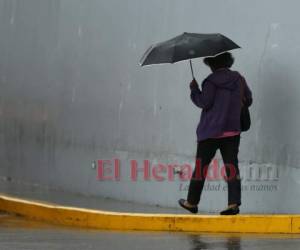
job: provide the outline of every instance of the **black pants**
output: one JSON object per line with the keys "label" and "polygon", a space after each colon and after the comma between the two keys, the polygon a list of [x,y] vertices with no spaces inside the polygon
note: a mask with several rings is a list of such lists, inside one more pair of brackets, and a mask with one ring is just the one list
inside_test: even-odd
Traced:
{"label": "black pants", "polygon": [[201,164],[196,164],[189,187],[187,201],[191,204],[198,205],[205,181],[207,170],[210,163],[215,155],[216,151],[220,149],[223,161],[225,166],[228,186],[228,205],[235,204],[241,205],[241,183],[239,170],[238,165],[238,156],[240,141],[240,135],[236,136],[221,138],[214,139],[214,138],[205,140],[198,143],[197,148],[196,161],[198,160]]}

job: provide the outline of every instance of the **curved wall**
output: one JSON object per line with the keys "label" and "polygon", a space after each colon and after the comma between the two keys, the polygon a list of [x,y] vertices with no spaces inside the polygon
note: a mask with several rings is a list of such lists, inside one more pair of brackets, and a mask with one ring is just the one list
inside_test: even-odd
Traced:
{"label": "curved wall", "polygon": [[[180,181],[176,176],[174,181],[143,181],[140,174],[137,182],[130,181],[130,160],[135,159],[141,164],[146,158],[155,163],[193,163],[196,146],[195,132],[200,112],[190,101],[188,83],[191,79],[188,63],[140,68],[138,62],[145,49],[152,43],[168,39],[185,31],[206,33],[221,32],[235,41],[244,48],[234,52],[236,59],[235,68],[244,74],[254,94],[254,104],[251,109],[253,124],[251,131],[243,135],[240,154],[241,168],[244,175],[243,212],[298,212],[299,203],[300,121],[300,85],[299,60],[300,42],[298,10],[300,3],[295,0],[284,2],[277,0],[258,1],[172,0],[161,1],[119,0],[102,1],[96,0],[83,1],[79,0],[0,0],[0,174],[19,180],[32,182],[88,195],[96,195],[165,206],[176,206],[177,199],[186,195],[185,187],[189,183]],[[119,158],[121,162],[121,181],[97,181],[97,171],[91,167],[94,160]],[[202,210],[215,212],[226,205],[226,191],[210,191],[204,193],[201,205]],[[196,75],[199,81],[209,73],[200,60],[194,60]],[[223,180],[209,183],[217,188],[225,186]],[[264,181],[256,177],[261,170]]]}

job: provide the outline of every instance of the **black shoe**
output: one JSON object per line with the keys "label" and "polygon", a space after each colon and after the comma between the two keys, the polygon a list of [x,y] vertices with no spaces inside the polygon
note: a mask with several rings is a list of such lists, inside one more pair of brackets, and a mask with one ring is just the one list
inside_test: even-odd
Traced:
{"label": "black shoe", "polygon": [[240,211],[238,206],[234,206],[236,207],[228,208],[227,209],[220,212],[220,215],[235,215],[239,214]]}
{"label": "black shoe", "polygon": [[184,204],[186,200],[182,199],[181,198],[178,202],[181,207],[191,212],[192,213],[196,214],[197,212],[198,214],[198,207],[196,207],[198,206],[188,207]]}

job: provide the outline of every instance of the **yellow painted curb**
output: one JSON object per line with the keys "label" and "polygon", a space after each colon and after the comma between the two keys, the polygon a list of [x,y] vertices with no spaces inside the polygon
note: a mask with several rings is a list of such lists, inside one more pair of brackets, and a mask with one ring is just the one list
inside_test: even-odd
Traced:
{"label": "yellow painted curb", "polygon": [[293,234],[300,233],[300,215],[244,215],[230,216],[208,215],[187,215],[165,214],[122,213],[102,211],[96,210],[62,206],[58,205],[15,198],[4,195],[0,195],[0,210],[33,219],[61,225],[110,230],[129,230],[152,231],[168,231],[226,233],[284,233]]}

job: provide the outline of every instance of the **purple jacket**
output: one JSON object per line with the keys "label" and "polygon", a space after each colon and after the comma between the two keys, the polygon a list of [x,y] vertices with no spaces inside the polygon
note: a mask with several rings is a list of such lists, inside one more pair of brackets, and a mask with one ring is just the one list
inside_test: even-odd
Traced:
{"label": "purple jacket", "polygon": [[191,87],[191,99],[196,106],[202,109],[201,117],[197,129],[197,140],[202,141],[206,139],[219,136],[226,131],[241,131],[240,126],[241,96],[241,81],[245,81],[244,96],[244,104],[249,107],[252,103],[252,94],[245,80],[239,73],[226,68],[220,69],[209,75],[202,83],[202,91],[197,87]]}

